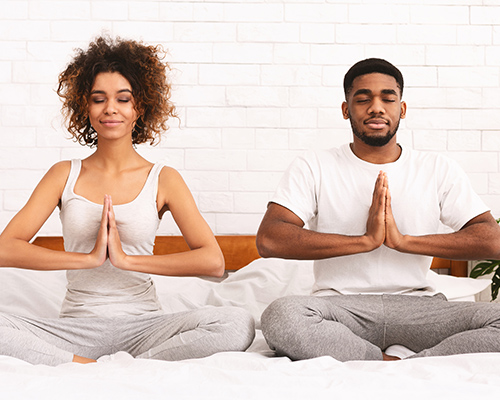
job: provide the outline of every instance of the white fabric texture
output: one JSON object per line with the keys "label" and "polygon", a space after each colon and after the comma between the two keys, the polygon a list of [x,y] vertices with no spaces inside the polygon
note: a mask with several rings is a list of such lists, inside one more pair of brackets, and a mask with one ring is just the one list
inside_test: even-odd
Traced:
{"label": "white fabric texture", "polygon": [[[372,164],[357,158],[347,144],[339,148],[306,153],[295,160],[284,175],[271,201],[286,207],[302,219],[309,229],[320,232],[350,235],[363,235],[366,230],[366,223],[377,176],[381,170],[387,173],[391,192],[393,212],[401,234],[419,235],[434,234],[440,231],[440,221],[454,230],[458,230],[470,220],[489,209],[473,190],[465,174],[456,163],[438,154],[419,152],[403,146],[399,160],[386,164]],[[370,252],[315,261],[315,276],[314,293],[331,295],[336,293],[349,294],[431,294],[436,292],[426,279],[432,258],[424,256],[401,253],[384,246]]]}

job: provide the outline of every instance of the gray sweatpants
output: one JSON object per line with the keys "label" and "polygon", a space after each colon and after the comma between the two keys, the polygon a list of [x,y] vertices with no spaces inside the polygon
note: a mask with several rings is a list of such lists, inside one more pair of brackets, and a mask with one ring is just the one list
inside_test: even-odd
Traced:
{"label": "gray sweatpants", "polygon": [[174,361],[183,359],[205,357],[217,352],[228,351],[245,351],[254,339],[254,321],[250,314],[243,309],[232,307],[208,307],[202,309],[172,314],[153,313],[140,316],[130,316],[111,318],[71,318],[37,319],[7,315],[0,312],[0,354],[15,357],[34,364],[56,365],[72,361],[73,355],[96,359],[102,356],[122,351],[126,352],[137,358],[147,358]]}
{"label": "gray sweatpants", "polygon": [[500,303],[448,302],[443,294],[438,295],[421,297],[400,295],[344,295],[323,297],[297,296],[281,298],[272,303],[264,312],[261,319],[262,331],[269,345],[279,355],[284,355],[297,360],[329,355],[340,361],[357,360],[381,360],[383,350],[394,344],[402,345],[417,353],[411,357],[438,356],[478,352],[500,352]]}

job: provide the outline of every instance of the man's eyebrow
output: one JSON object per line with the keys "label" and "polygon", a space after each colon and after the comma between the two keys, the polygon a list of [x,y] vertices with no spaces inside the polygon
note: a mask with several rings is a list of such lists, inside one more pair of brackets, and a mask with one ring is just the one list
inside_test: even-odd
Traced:
{"label": "man's eyebrow", "polygon": [[[353,96],[362,95],[368,95],[372,94],[372,91],[369,89],[358,89],[353,95]],[[391,89],[384,89],[380,91],[382,92],[380,93],[387,95],[396,95],[396,97],[398,93],[395,90]]]}

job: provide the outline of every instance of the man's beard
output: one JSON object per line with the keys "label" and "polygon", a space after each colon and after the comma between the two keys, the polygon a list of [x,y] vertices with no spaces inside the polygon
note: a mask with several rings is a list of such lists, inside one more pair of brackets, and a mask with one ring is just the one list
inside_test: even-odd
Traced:
{"label": "man's beard", "polygon": [[384,146],[389,143],[391,139],[395,136],[398,129],[400,121],[398,120],[397,124],[393,131],[389,131],[386,135],[380,136],[370,136],[366,135],[364,131],[360,131],[353,123],[351,117],[350,119],[351,127],[354,135],[360,139],[364,143],[370,146],[376,147],[380,147]]}

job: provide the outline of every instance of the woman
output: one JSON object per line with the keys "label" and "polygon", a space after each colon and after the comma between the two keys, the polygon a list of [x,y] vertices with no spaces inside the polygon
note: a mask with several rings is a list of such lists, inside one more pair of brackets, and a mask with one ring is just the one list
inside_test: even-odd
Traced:
{"label": "woman", "polygon": [[[166,64],[161,62],[161,49],[132,41],[99,37],[85,50],[80,50],[59,78],[58,93],[62,99],[69,131],[79,143],[97,148],[87,159],[58,162],[50,169],[37,186],[28,202],[11,221],[0,236],[0,267],[15,267],[42,270],[67,270],[68,284],[59,319],[34,319],[0,314],[0,354],[18,357],[34,364],[56,365],[66,362],[91,362],[104,355],[124,350],[135,357],[174,360],[207,356],[220,351],[244,351],[254,338],[253,320],[245,311],[235,308],[209,308],[171,315],[163,314],[149,274],[182,276],[193,275],[221,276],[224,270],[223,255],[210,229],[199,212],[188,188],[176,170],[159,164],[152,164],[137,153],[134,145],[147,142],[153,143],[166,128],[167,118],[175,116],[175,109],[170,100],[170,87],[166,79]],[[191,251],[169,255],[152,255],[155,235],[162,215],[170,210]],[[66,252],[55,252],[29,243],[57,206],[60,210]]]}

